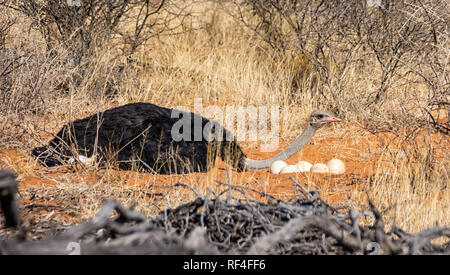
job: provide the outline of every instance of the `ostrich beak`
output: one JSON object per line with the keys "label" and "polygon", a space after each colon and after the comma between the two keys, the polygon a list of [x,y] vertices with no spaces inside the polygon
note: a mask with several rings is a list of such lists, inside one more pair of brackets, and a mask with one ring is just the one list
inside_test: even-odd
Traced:
{"label": "ostrich beak", "polygon": [[323,121],[328,123],[329,122],[339,122],[342,120],[336,117],[328,117],[323,120]]}

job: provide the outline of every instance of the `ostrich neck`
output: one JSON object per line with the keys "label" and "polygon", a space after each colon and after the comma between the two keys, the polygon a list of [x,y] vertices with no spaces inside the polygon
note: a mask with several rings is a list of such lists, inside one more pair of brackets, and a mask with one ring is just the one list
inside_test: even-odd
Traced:
{"label": "ostrich neck", "polygon": [[287,147],[283,150],[271,158],[264,160],[255,160],[248,158],[245,159],[247,169],[252,170],[265,169],[269,168],[274,161],[281,160],[285,160],[287,159],[297,152],[303,147],[308,144],[310,140],[314,135],[316,129],[308,123],[307,127],[306,127],[301,135],[293,142]]}

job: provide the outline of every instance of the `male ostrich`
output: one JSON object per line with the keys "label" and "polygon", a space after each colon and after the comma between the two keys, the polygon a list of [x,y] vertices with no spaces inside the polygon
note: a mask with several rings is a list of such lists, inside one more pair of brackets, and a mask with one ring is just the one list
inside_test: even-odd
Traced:
{"label": "male ostrich", "polygon": [[219,155],[227,163],[240,171],[262,169],[268,169],[273,161],[288,159],[310,141],[316,130],[328,123],[341,120],[317,109],[310,115],[308,123],[302,134],[295,141],[282,151],[271,158],[264,160],[255,160],[247,158],[236,141],[227,130],[222,128],[223,139],[205,139],[202,134],[200,139],[194,137],[195,120],[202,125],[201,130],[211,121],[194,113],[177,111],[191,119],[191,139],[174,139],[171,131],[174,125],[180,118],[171,116],[173,110],[148,103],[134,103],[107,110],[101,113],[71,122],[62,128],[48,146],[35,148],[31,153],[47,166],[60,165],[77,159],[83,162],[94,159],[102,165],[117,163],[119,169],[128,170],[134,169],[165,174],[181,174],[195,172],[205,172],[209,170]]}

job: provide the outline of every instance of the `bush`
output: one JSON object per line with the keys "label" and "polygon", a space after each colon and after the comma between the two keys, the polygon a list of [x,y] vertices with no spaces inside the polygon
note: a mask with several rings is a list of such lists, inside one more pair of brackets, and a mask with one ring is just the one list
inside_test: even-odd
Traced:
{"label": "bush", "polygon": [[[92,55],[96,47],[108,46],[116,36],[120,38],[122,52],[129,56],[143,43],[151,37],[160,33],[165,30],[167,17],[159,19],[158,14],[166,3],[165,0],[158,1],[136,0],[119,0],[103,1],[99,0],[87,1],[76,0],[68,1],[50,0],[46,1],[32,0],[23,1],[13,0],[2,3],[8,7],[21,12],[32,20],[35,26],[44,37],[50,50],[56,44],[61,44],[72,53],[75,64],[79,66],[83,59]],[[121,24],[134,20],[133,28],[125,32],[119,29]]]}
{"label": "bush", "polygon": [[[268,45],[285,55],[287,50],[294,50],[307,57],[314,65],[315,71],[319,73],[322,87],[319,92],[326,99],[343,111],[340,99],[345,88],[345,78],[350,70],[365,62],[373,58],[378,71],[376,91],[368,92],[363,100],[368,105],[379,103],[386,99],[386,93],[400,81],[406,80],[410,77],[421,78],[433,92],[436,98],[448,85],[448,74],[444,75],[446,60],[439,60],[439,56],[448,53],[446,27],[447,17],[445,4],[441,1],[429,1],[425,4],[420,1],[379,1],[379,5],[367,4],[361,0],[345,1],[311,1],[245,0],[236,3],[239,11],[241,21],[266,41]],[[250,12],[252,16],[245,16]]]}

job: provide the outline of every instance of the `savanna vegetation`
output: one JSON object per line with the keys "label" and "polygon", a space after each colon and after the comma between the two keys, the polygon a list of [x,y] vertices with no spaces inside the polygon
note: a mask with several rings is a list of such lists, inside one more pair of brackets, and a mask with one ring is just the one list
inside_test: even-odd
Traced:
{"label": "savanna vegetation", "polygon": [[[269,175],[265,172],[225,173],[221,164],[210,172],[178,176],[165,176],[79,166],[48,168],[38,164],[29,154],[33,147],[43,145],[68,121],[131,102],[149,102],[165,107],[192,106],[195,98],[201,98],[204,106],[279,106],[281,149],[300,134],[309,113],[318,108],[334,113],[345,121],[320,131],[309,145],[293,157],[293,161],[302,159],[318,162],[338,156],[347,164],[347,173],[343,175],[294,175],[295,179],[311,190],[316,190],[332,204],[367,208],[367,195],[378,206],[388,226],[396,225],[412,233],[437,224],[450,225],[449,154],[450,139],[449,2],[436,0],[378,1],[332,1],[256,0],[216,1],[139,0],[83,1],[0,0],[0,167],[12,169],[19,177],[23,205],[36,205],[28,215],[36,219],[45,217],[54,209],[59,216],[58,222],[70,224],[90,218],[97,212],[104,198],[114,198],[147,214],[153,214],[167,206],[174,207],[192,199],[192,194],[181,188],[168,192],[160,186],[183,181],[203,194],[225,188],[215,182],[230,180],[237,184],[259,188],[281,197],[292,193],[285,175]],[[258,142],[242,142],[247,155],[261,157],[272,153],[260,153]]]}

